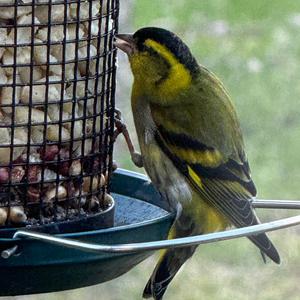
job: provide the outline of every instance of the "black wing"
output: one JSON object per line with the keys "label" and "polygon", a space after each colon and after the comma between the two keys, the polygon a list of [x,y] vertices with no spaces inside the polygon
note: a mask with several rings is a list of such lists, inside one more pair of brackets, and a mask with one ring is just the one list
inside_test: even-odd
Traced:
{"label": "black wing", "polygon": [[[182,134],[171,132],[159,127],[156,132],[156,141],[168,157],[172,160],[174,164],[186,177],[190,183],[207,203],[214,207],[229,220],[235,227],[244,227],[258,224],[259,221],[251,205],[251,198],[256,195],[255,186],[251,178],[248,162],[245,159],[238,162],[231,158],[227,159],[220,156],[220,152],[211,146],[207,146],[199,141]],[[274,261],[279,263],[280,259],[277,251],[271,242],[265,234],[248,237],[255,244],[267,255]],[[184,149],[190,153],[193,151],[192,160],[184,159]],[[205,157],[214,162],[210,164],[204,163],[203,159]],[[213,160],[214,154],[218,159]],[[240,156],[245,158],[245,155]]]}

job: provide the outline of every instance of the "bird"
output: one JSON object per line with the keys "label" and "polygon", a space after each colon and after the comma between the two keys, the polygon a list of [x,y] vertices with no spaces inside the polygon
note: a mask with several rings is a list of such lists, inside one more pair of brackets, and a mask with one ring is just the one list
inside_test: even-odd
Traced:
{"label": "bird", "polygon": [[[131,153],[134,163],[145,168],[146,172],[170,210],[176,213],[176,217],[168,235],[169,239],[210,233],[225,230],[231,226],[242,227],[260,224],[251,202],[257,193],[251,174],[240,124],[236,110],[226,89],[217,76],[197,61],[186,44],[174,33],[166,29],[154,27],[146,27],[138,30],[133,34],[116,34],[114,45],[127,54],[134,78],[131,96],[131,106],[141,154],[137,152]],[[181,267],[194,253],[198,246],[164,249],[143,293],[144,298],[162,299],[168,286]],[[264,232],[248,237],[260,250],[263,256],[267,256],[276,263],[280,265],[280,256],[275,247]]]}

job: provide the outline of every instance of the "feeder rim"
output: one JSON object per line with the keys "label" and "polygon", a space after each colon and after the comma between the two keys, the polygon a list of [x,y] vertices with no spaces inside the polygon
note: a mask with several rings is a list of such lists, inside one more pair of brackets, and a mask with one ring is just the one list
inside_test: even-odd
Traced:
{"label": "feeder rim", "polygon": [[[87,243],[67,238],[63,238],[46,234],[23,230],[18,231],[14,234],[13,239],[24,238],[28,238],[46,242],[66,247],[78,249],[83,251],[100,253],[104,252],[115,253],[129,253],[149,251],[172,248],[191,246],[234,239],[282,229],[292,226],[300,225],[300,215],[251,226],[213,233],[201,235],[165,240],[153,241],[149,242],[122,244],[108,245]],[[6,251],[5,249],[2,254]]]}

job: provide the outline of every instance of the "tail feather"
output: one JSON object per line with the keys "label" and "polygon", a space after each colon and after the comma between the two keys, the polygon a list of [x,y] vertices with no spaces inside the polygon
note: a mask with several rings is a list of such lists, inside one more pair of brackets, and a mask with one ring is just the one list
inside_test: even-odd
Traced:
{"label": "tail feather", "polygon": [[[260,249],[262,256],[264,262],[266,263],[266,256],[267,256],[276,263],[280,265],[280,256],[277,250],[270,239],[269,238],[266,233],[260,233],[260,234],[249,236],[249,239]],[[260,224],[259,218],[257,217],[256,213],[253,209],[252,211],[253,217],[252,221],[250,225],[255,225]]]}
{"label": "tail feather", "polygon": [[144,290],[143,295],[144,298],[149,298],[153,297],[156,300],[161,300],[168,286],[181,267],[193,254],[197,246],[192,246],[194,247],[189,247],[174,249],[167,250],[163,255],[160,260],[155,269]]}
{"label": "tail feather", "polygon": [[280,256],[277,250],[266,234],[262,233],[262,234],[250,236],[249,239],[260,249],[263,256],[263,260],[265,261],[264,255],[267,255],[270,259],[274,261],[275,263],[280,264]]}

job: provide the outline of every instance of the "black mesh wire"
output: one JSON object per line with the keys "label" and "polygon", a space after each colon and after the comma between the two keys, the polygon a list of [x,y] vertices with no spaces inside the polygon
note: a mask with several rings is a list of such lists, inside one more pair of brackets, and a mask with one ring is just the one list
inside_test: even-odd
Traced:
{"label": "black mesh wire", "polygon": [[113,45],[113,36],[117,30],[118,19],[118,0],[96,0],[92,1],[80,0],[6,0],[0,2],[0,187],[0,226],[7,227],[29,224],[42,224],[89,215],[105,209],[109,202],[108,190],[112,165],[115,76],[115,64],[116,54]]}

